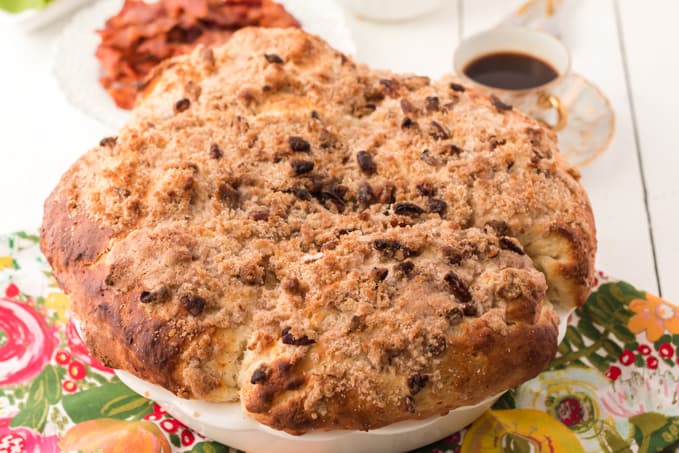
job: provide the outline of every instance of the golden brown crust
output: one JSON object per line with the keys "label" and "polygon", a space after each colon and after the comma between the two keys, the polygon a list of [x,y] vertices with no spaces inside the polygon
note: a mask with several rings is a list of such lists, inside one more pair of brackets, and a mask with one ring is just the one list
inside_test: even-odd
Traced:
{"label": "golden brown crust", "polygon": [[41,245],[61,286],[69,293],[93,354],[112,367],[128,370],[181,396],[212,401],[240,401],[247,412],[262,423],[297,434],[313,429],[372,429],[401,420],[424,418],[484,399],[536,375],[554,356],[558,321],[551,304],[572,307],[583,303],[589,291],[596,243],[591,208],[573,170],[559,157],[554,135],[521,113],[503,108],[474,90],[450,86],[451,78],[432,83],[427,78],[373,71],[330,49],[322,40],[299,31],[246,29],[235,34],[227,46],[175,59],[156,75],[132,119],[116,139],[106,139],[67,172],[46,203]]}

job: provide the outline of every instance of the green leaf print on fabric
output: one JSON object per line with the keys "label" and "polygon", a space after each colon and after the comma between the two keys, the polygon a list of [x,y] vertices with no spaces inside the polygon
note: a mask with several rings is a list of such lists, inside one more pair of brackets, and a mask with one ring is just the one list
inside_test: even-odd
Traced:
{"label": "green leaf print on fabric", "polygon": [[584,306],[575,311],[578,318],[577,326],[569,325],[567,329],[565,338],[559,348],[559,356],[550,364],[551,369],[563,368],[574,363],[581,363],[585,361],[604,373],[618,358],[623,349],[611,338],[617,339],[620,343],[625,344],[636,341],[636,336],[626,327],[630,319],[634,314],[628,307],[629,302],[638,298],[643,298],[644,294],[625,282],[605,283],[589,296]]}
{"label": "green leaf print on fabric", "polygon": [[[191,449],[189,453],[229,453],[230,449],[224,445],[214,442],[202,442],[197,444]],[[237,450],[230,450],[233,451],[239,451]]]}
{"label": "green leaf print on fabric", "polygon": [[12,419],[10,426],[14,428],[21,427],[26,427],[31,428],[39,432],[42,432],[45,426],[47,420],[49,403],[44,399],[29,404],[15,416]]}
{"label": "green leaf print on fabric", "polygon": [[634,426],[634,437],[639,448],[638,453],[648,453],[661,451],[676,442],[679,435],[679,417],[669,417],[656,413],[649,412],[634,416],[629,419],[630,423]]}
{"label": "green leaf print on fabric", "polygon": [[153,402],[135,393],[121,382],[111,382],[98,387],[94,387],[74,394],[65,396],[62,401],[64,409],[74,423],[100,418],[113,418],[123,420],[138,420],[153,410]]}
{"label": "green leaf print on fabric", "polygon": [[58,372],[53,365],[47,365],[42,371],[34,380],[29,389],[25,407],[12,420],[11,427],[29,427],[34,429],[39,432],[43,431],[47,418],[49,405],[58,403],[62,395],[60,383],[60,377]]}

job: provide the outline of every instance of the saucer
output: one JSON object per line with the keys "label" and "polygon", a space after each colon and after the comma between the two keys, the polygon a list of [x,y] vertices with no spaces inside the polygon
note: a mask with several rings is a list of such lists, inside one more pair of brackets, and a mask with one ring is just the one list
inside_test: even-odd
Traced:
{"label": "saucer", "polygon": [[556,86],[552,89],[552,93],[560,98],[562,104],[568,112],[568,119],[566,124],[561,130],[557,132],[559,149],[568,162],[577,167],[583,167],[591,162],[600,155],[609,147],[615,132],[615,113],[608,99],[597,86],[578,74],[569,74]]}

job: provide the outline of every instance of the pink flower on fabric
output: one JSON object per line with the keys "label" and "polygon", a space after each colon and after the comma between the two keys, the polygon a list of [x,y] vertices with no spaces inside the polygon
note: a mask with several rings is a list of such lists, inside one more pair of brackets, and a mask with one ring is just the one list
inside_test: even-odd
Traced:
{"label": "pink flower on fabric", "polygon": [[7,418],[5,419],[0,419],[0,453],[9,453],[13,452],[28,453],[57,453],[60,451],[57,446],[58,436],[43,436],[28,428],[10,428],[9,426],[11,419]]}
{"label": "pink flower on fabric", "polygon": [[36,376],[50,359],[55,347],[55,339],[44,318],[28,304],[7,299],[0,299],[0,386],[18,384],[29,380]]}

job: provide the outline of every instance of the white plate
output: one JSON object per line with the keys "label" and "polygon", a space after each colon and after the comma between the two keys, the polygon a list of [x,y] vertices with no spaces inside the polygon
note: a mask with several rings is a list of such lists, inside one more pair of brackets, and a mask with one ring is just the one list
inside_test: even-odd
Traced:
{"label": "white plate", "polygon": [[[53,70],[62,91],[72,105],[115,131],[122,127],[130,115],[130,111],[118,108],[99,82],[100,67],[95,52],[100,40],[95,31],[103,26],[107,18],[117,13],[121,7],[121,0],[100,0],[90,7],[79,12],[64,30],[57,42]],[[355,54],[355,47],[349,30],[344,21],[343,13],[332,0],[278,0],[294,16],[298,19],[306,31],[319,35],[340,51],[351,55]],[[55,4],[62,1],[84,1],[82,0],[55,0]]]}
{"label": "white plate", "polygon": [[0,25],[8,24],[13,25],[28,31],[41,27],[63,16],[86,3],[93,1],[91,0],[54,0],[42,9],[31,9],[18,13],[9,13],[0,9]]}
{"label": "white plate", "polygon": [[[502,393],[489,398],[475,405],[456,409],[443,416],[436,416],[425,420],[401,422],[367,432],[359,431],[313,431],[300,436],[293,436],[258,423],[246,415],[242,410],[240,403],[210,403],[179,398],[163,388],[140,379],[125,371],[115,370],[118,377],[134,391],[159,403],[163,408],[189,427],[211,439],[232,447],[252,453],[266,452],[289,453],[353,453],[406,452],[430,444],[464,428],[490,408]],[[573,310],[558,310],[560,318],[558,342],[562,341],[565,335],[568,319]]]}

